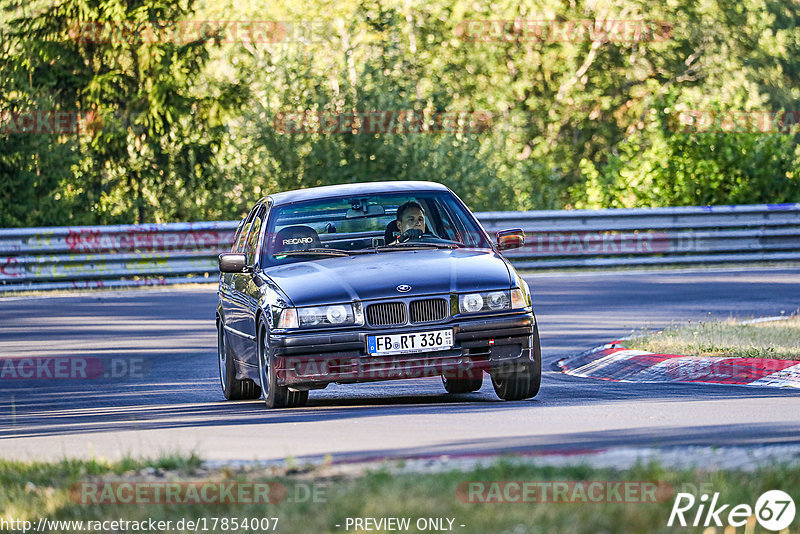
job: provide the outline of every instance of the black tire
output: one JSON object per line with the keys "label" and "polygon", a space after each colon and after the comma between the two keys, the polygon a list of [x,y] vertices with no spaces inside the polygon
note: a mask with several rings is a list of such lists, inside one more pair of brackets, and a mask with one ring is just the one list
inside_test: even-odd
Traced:
{"label": "black tire", "polygon": [[442,379],[446,392],[455,394],[475,392],[481,388],[483,383],[483,377],[482,374],[476,378],[448,378],[442,375]]}
{"label": "black tire", "polygon": [[273,360],[268,344],[268,334],[265,326],[261,325],[259,329],[258,342],[258,353],[259,369],[263,395],[267,407],[272,408],[287,408],[305,406],[307,402],[309,393],[307,390],[303,391],[292,391],[286,386],[279,386],[277,383],[277,378],[274,371]]}
{"label": "black tire", "polygon": [[231,351],[227,343],[225,332],[220,320],[217,321],[218,339],[218,356],[220,383],[224,396],[226,400],[247,400],[256,399],[261,396],[261,388],[253,381],[249,379],[240,380],[236,379],[236,368]]}
{"label": "black tire", "polygon": [[508,371],[499,369],[492,373],[492,383],[495,391],[499,398],[509,401],[520,400],[534,397],[538,394],[541,383],[541,349],[537,323],[532,336],[532,349],[534,361],[526,360],[512,364],[512,369]]}

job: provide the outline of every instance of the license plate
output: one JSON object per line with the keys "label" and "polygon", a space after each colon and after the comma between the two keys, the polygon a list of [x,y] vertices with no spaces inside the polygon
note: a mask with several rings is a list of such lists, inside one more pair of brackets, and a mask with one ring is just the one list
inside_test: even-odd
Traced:
{"label": "license plate", "polygon": [[381,355],[404,354],[434,351],[451,349],[453,345],[453,329],[446,329],[426,332],[409,333],[386,335],[377,335],[367,336],[367,347],[369,355]]}

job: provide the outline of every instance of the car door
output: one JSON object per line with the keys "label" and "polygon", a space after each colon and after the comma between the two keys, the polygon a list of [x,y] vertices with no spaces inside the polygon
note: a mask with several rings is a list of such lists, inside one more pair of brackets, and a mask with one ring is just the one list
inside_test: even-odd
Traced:
{"label": "car door", "polygon": [[[252,344],[252,340],[247,333],[241,330],[242,325],[246,323],[244,319],[246,307],[246,299],[241,290],[246,286],[246,278],[250,273],[229,273],[223,276],[223,286],[222,303],[224,324],[229,345],[237,359],[241,359],[245,350]],[[238,253],[245,253],[253,221],[261,207],[260,203],[251,210],[236,238],[232,251]]]}
{"label": "car door", "polygon": [[[220,303],[223,310],[223,320],[225,317],[230,307],[230,293],[233,287],[233,273],[220,273],[220,283],[218,292],[220,299]],[[247,231],[246,227],[247,217],[240,222],[234,235],[234,240],[228,252],[235,253],[240,244],[246,239]]]}
{"label": "car door", "polygon": [[241,307],[237,314],[237,328],[242,334],[241,338],[242,346],[239,352],[239,358],[242,363],[251,366],[254,370],[258,368],[257,353],[257,342],[256,319],[260,298],[260,279],[257,274],[261,268],[260,261],[260,246],[265,231],[268,209],[266,205],[261,205],[254,215],[244,249],[247,265],[252,267],[251,272],[237,274],[236,289],[241,301],[236,303]]}

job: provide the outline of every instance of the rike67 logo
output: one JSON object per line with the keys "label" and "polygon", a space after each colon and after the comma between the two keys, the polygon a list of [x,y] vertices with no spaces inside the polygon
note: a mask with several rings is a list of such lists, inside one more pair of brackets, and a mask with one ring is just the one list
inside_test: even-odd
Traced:
{"label": "rike67 logo", "polygon": [[756,520],[764,529],[772,531],[780,531],[785,529],[793,522],[796,512],[795,504],[792,498],[786,493],[780,490],[771,490],[764,493],[757,499],[754,510],[749,504],[740,504],[733,506],[719,503],[719,493],[715,492],[710,498],[708,494],[701,495],[698,501],[691,493],[677,493],[667,526],[723,527],[723,520],[727,520],[727,525],[734,527],[739,527],[747,525],[749,519],[754,515]]}

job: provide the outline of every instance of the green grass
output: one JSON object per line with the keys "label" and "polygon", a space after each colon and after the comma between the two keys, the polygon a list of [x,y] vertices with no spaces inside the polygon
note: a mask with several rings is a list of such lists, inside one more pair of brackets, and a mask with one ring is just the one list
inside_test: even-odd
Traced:
{"label": "green grass", "polygon": [[702,322],[670,327],[654,334],[647,334],[624,341],[623,345],[629,348],[657,353],[694,356],[742,357],[788,359],[800,360],[800,317],[794,316],[784,320],[747,324],[734,320]]}
{"label": "green grass", "polygon": [[[455,533],[501,533],[516,534],[553,532],[566,534],[599,533],[650,533],[703,532],[702,528],[677,529],[666,525],[674,499],[670,496],[657,503],[469,503],[458,499],[456,490],[461,483],[473,481],[635,481],[668,483],[677,492],[697,487],[720,493],[720,502],[753,505],[760,494],[770,489],[780,489],[794,496],[800,495],[800,466],[775,465],[752,472],[688,470],[674,471],[652,464],[623,470],[597,469],[584,466],[564,467],[535,466],[535,461],[502,460],[463,472],[391,474],[388,468],[359,475],[334,475],[326,466],[309,471],[257,467],[246,470],[229,468],[203,469],[195,456],[184,458],[173,456],[151,462],[128,460],[117,463],[70,460],[57,463],[0,462],[0,518],[38,521],[38,517],[67,520],[142,520],[148,518],[177,521],[183,518],[246,518],[279,517],[277,532],[289,533],[355,532],[344,528],[347,517],[410,517],[413,525],[418,518],[455,518]],[[285,485],[289,495],[306,494],[296,490],[312,483],[325,490],[316,501],[229,505],[163,504],[77,504],[70,498],[69,487],[79,481],[120,481],[206,481],[279,482]],[[145,466],[159,468],[155,474]],[[765,532],[757,526],[752,532]],[[408,532],[420,532],[413,526]]]}

